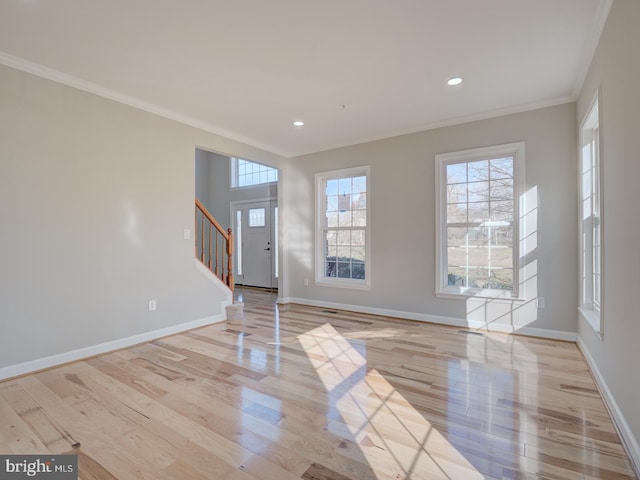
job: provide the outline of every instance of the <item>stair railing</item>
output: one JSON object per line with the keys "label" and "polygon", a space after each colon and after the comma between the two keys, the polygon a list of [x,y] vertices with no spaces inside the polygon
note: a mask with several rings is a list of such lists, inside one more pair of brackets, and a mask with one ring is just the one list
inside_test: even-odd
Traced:
{"label": "stair railing", "polygon": [[195,255],[214,275],[222,280],[230,289],[233,293],[234,288],[233,267],[233,236],[231,227],[225,230],[200,201],[196,198],[195,203],[195,230],[196,234],[195,247]]}

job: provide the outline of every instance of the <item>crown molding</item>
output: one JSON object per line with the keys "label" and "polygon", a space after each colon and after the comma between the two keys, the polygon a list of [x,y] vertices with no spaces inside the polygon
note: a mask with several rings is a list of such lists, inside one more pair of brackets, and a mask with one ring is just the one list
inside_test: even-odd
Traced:
{"label": "crown molding", "polygon": [[[459,117],[455,117],[441,121],[424,124],[413,127],[355,139],[315,149],[298,151],[282,151],[273,146],[260,143],[248,138],[220,128],[216,126],[119,92],[82,79],[0,51],[0,64],[111,100],[189,126],[278,155],[285,158],[293,158],[400,136],[410,134],[513,114],[574,102],[577,100],[577,94],[536,102]],[[600,33],[603,27],[613,0],[602,0],[598,15],[601,20]],[[580,88],[588,69],[588,64],[580,82]],[[596,40],[593,52],[597,45]]]}
{"label": "crown molding", "polygon": [[582,57],[579,66],[573,90],[573,95],[578,97],[581,91],[599,43],[610,11],[613,4],[613,0],[600,0],[596,13],[593,19],[588,37],[583,48]]}
{"label": "crown molding", "polygon": [[333,145],[325,148],[297,153],[295,156],[303,156],[327,151],[391,138],[416,133],[483,120],[545,108],[574,102],[578,99],[576,95],[570,95],[552,99],[509,107],[465,116],[455,117],[438,122],[424,124],[406,129],[393,131],[375,136],[366,137]]}
{"label": "crown molding", "polygon": [[263,144],[213,125],[142,100],[59,71],[0,51],[0,64],[83,91],[177,122],[192,127],[272,153],[285,157],[291,156],[289,152],[279,151],[272,146]]}

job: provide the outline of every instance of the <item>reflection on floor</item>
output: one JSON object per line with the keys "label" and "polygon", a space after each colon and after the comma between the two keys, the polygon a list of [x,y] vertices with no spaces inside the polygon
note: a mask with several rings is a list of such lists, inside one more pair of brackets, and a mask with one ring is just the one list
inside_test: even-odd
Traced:
{"label": "reflection on floor", "polygon": [[635,476],[585,363],[574,344],[499,334],[490,334],[393,319],[293,305],[274,307],[276,293],[239,288],[235,297],[245,303],[244,319],[207,327],[0,384],[0,453],[79,453],[80,478],[123,479],[476,479],[623,479]]}

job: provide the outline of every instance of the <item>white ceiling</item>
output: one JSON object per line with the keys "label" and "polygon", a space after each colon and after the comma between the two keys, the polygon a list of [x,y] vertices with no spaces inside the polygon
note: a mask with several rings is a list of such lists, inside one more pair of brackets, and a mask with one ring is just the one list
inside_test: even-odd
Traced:
{"label": "white ceiling", "polygon": [[[0,62],[67,83],[288,157],[454,123],[576,100],[612,1],[608,0],[4,0],[0,1]],[[465,82],[458,88],[446,87],[447,78],[461,75]],[[303,128],[294,128],[291,123],[299,118],[307,122]]]}

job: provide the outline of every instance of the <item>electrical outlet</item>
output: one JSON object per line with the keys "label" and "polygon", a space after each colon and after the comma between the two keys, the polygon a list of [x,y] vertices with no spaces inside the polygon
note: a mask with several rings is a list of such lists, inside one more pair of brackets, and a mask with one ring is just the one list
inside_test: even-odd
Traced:
{"label": "electrical outlet", "polygon": [[149,299],[148,307],[149,311],[155,311],[157,307],[157,301],[154,299],[150,300]]}
{"label": "electrical outlet", "polygon": [[543,297],[537,297],[537,307],[541,309],[545,308],[545,298]]}
{"label": "electrical outlet", "polygon": [[309,282],[308,278],[304,278],[303,283],[303,284],[306,288],[309,284]]}
{"label": "electrical outlet", "polygon": [[183,237],[186,241],[187,240],[191,239],[191,230],[187,228],[183,230]]}

